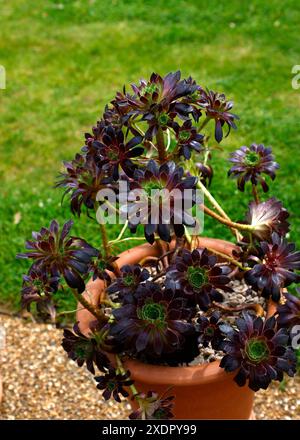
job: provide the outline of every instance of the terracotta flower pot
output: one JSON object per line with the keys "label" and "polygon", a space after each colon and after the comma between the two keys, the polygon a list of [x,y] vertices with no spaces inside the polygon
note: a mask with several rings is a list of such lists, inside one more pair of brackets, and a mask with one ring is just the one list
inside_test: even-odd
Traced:
{"label": "terracotta flower pot", "polygon": [[[176,419],[247,419],[251,418],[254,394],[247,386],[240,388],[233,380],[234,373],[230,374],[221,369],[218,361],[196,366],[178,367],[159,366],[146,364],[133,360],[128,360],[125,365],[130,371],[138,390],[146,392],[150,390],[163,394],[171,387],[167,394],[176,396],[174,414]],[[126,264],[137,264],[144,258],[148,256],[158,256],[161,250],[157,244],[153,245],[145,244],[121,253],[117,261],[119,268]],[[221,240],[201,237],[197,240],[199,247],[208,247],[231,256],[235,246],[231,243]],[[88,289],[92,296],[92,301],[94,305],[98,303],[104,288],[102,281],[98,279],[94,282],[89,282]],[[88,323],[95,318],[86,310],[78,310],[77,317],[82,331],[87,333]],[[135,403],[130,401],[131,405],[135,408]],[[174,243],[170,243],[170,247],[174,247]],[[86,298],[91,300],[90,296]]]}

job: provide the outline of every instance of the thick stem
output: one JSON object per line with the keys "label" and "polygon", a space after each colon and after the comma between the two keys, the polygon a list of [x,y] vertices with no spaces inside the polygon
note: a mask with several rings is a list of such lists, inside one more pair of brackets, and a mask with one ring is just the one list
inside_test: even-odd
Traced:
{"label": "thick stem", "polygon": [[[220,214],[223,217],[229,221],[231,221],[230,218],[222,208],[212,195],[201,181],[199,180],[197,183],[198,188],[202,190],[207,199],[209,200],[212,205]],[[232,228],[232,232],[236,235],[237,241],[240,241],[241,237],[240,233],[237,230],[233,229]]]}
{"label": "thick stem", "polygon": [[260,203],[259,198],[259,197],[256,185],[252,184],[252,193],[256,204],[259,204]]}
{"label": "thick stem", "polygon": [[189,233],[187,227],[185,227],[185,237],[187,241],[188,244],[191,245],[193,240],[193,238]]}
{"label": "thick stem", "polygon": [[244,230],[249,232],[253,231],[255,227],[251,225],[238,223],[234,222],[230,220],[226,219],[213,211],[205,206],[206,205],[202,205],[201,207],[206,214],[207,214],[221,223],[227,226],[232,229]]}
{"label": "thick stem", "polygon": [[207,116],[203,122],[200,126],[198,130],[199,133],[207,124],[211,118]]}
{"label": "thick stem", "polygon": [[257,316],[263,317],[265,313],[263,307],[259,304],[255,303],[245,304],[239,306],[233,307],[223,305],[214,301],[212,305],[224,311],[229,312],[237,312],[250,309],[254,310]]}
{"label": "thick stem", "polygon": [[102,241],[103,249],[104,249],[104,253],[105,257],[109,257],[110,256],[108,240],[107,233],[106,229],[104,224],[100,224],[100,229]]}
{"label": "thick stem", "polygon": [[[107,234],[106,228],[104,224],[100,223],[99,223],[103,249],[104,250],[104,254],[106,258],[110,256],[108,239]],[[96,220],[97,218],[97,207],[95,204],[94,208],[96,216]]]}
{"label": "thick stem", "polygon": [[167,155],[165,145],[164,136],[163,131],[161,127],[159,127],[157,132],[156,137],[158,153],[158,158],[161,163],[165,162],[167,158]]}
{"label": "thick stem", "polygon": [[[117,367],[120,372],[120,373],[124,375],[126,372],[124,368],[121,360],[119,356],[119,355],[116,354],[115,357],[117,365]],[[129,386],[130,389],[134,398],[139,402],[138,394],[138,390],[136,388],[134,384],[133,384]]]}
{"label": "thick stem", "polygon": [[205,186],[199,179],[197,183],[198,188],[202,190],[204,194],[217,211],[225,218],[229,220],[231,219],[229,217],[222,208],[211,194]]}
{"label": "thick stem", "polygon": [[[125,239],[117,241],[113,241],[113,243],[109,243],[106,228],[104,224],[100,223],[99,226],[100,226],[100,230],[102,241],[102,242],[104,253],[105,258],[107,259],[111,256],[110,247],[113,244],[115,244],[127,239]],[[114,267],[115,274],[120,277],[120,270],[116,262],[112,262],[112,266]],[[126,223],[121,232],[121,234],[123,234],[126,228],[125,229]]]}
{"label": "thick stem", "polygon": [[186,238],[188,243],[190,244],[187,237],[187,228],[185,228],[185,235],[182,237],[176,237],[176,241],[175,250],[172,257],[172,261],[175,262],[177,256],[180,250],[184,248],[185,242],[185,238]]}
{"label": "thick stem", "polygon": [[157,258],[159,257],[149,256],[148,256],[144,258],[139,262],[140,266],[146,267],[145,266],[150,264],[151,263],[157,263],[159,259]]}
{"label": "thick stem", "polygon": [[207,250],[212,253],[226,260],[232,264],[238,267],[242,270],[245,271],[250,270],[250,268],[245,267],[239,262],[235,259],[221,252],[215,250],[211,248],[206,247]]}
{"label": "thick stem", "polygon": [[71,289],[74,296],[78,302],[94,316],[101,323],[107,322],[109,320],[108,319],[101,310],[97,309],[89,302],[84,298],[83,294],[77,293],[79,292],[75,289]]}

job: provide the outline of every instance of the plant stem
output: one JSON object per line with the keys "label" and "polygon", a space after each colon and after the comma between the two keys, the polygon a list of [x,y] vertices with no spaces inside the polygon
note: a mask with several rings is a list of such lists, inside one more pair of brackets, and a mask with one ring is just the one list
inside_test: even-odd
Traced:
{"label": "plant stem", "polygon": [[[118,369],[120,372],[120,373],[124,375],[126,372],[124,368],[121,360],[119,356],[119,355],[116,354],[115,356]],[[138,396],[137,398],[138,392],[138,391],[135,386],[134,384],[133,384],[129,386],[129,387],[134,397],[138,402],[139,400]]]}
{"label": "plant stem", "polygon": [[104,251],[104,254],[106,258],[109,257],[109,249],[107,233],[105,226],[106,225],[100,224],[100,230],[102,239],[102,243]]}
{"label": "plant stem", "polygon": [[109,242],[109,246],[111,246],[124,242],[131,240],[141,240],[145,241],[145,238],[143,237],[127,237],[122,239],[117,241],[117,240],[112,241],[114,242]]}
{"label": "plant stem", "polygon": [[171,136],[170,131],[171,130],[167,129],[167,143],[166,150],[167,152],[171,144]]}
{"label": "plant stem", "polygon": [[239,262],[235,259],[221,252],[220,252],[208,247],[206,247],[207,250],[212,253],[226,260],[232,264],[238,267],[242,270],[245,271],[250,270],[250,268],[246,267],[243,266],[242,263]]}
{"label": "plant stem", "polygon": [[167,275],[166,274],[166,271],[161,271],[163,272],[160,272],[152,278],[151,279],[152,282],[155,281],[163,276]]}
{"label": "plant stem", "polygon": [[[99,222],[101,236],[102,240],[103,250],[104,248],[104,254],[107,259],[110,256],[109,249],[107,233],[106,229],[104,224],[100,223]],[[94,211],[95,209],[96,218],[97,220],[97,207],[95,204]]]}
{"label": "plant stem", "polygon": [[71,289],[74,296],[79,303],[92,314],[96,317],[99,322],[106,322],[109,320],[108,319],[101,310],[96,309],[93,305],[84,298],[83,294],[77,293],[79,292],[75,289]]}
{"label": "plant stem", "polygon": [[139,261],[140,266],[144,266],[143,267],[152,262],[155,263],[156,263],[160,260],[158,259],[160,258],[152,256],[148,256]]}
{"label": "plant stem", "polygon": [[[226,220],[231,221],[230,218],[222,208],[212,195],[199,179],[197,183],[198,188],[202,190],[204,194],[217,211],[221,214],[221,216],[225,218]],[[237,241],[240,241],[241,237],[241,236],[237,230],[233,229],[232,228],[232,232],[236,234]]]}
{"label": "plant stem", "polygon": [[131,126],[137,131],[138,131],[140,135],[144,137],[145,135],[145,133],[137,126],[135,122],[131,122]]}
{"label": "plant stem", "polygon": [[56,317],[61,316],[68,314],[72,314],[84,309],[86,308],[82,306],[81,308],[76,308],[75,310],[71,310],[63,311],[59,313],[56,314]]}
{"label": "plant stem", "polygon": [[211,194],[202,182],[199,180],[197,183],[198,188],[202,190],[204,194],[217,211],[222,215],[225,219],[230,220],[229,216],[228,216],[222,208]]}
{"label": "plant stem", "polygon": [[161,127],[159,127],[157,132],[156,137],[158,153],[158,158],[161,163],[165,162],[167,157],[164,139],[164,136],[163,131]]}
{"label": "plant stem", "polygon": [[119,214],[119,209],[117,208],[107,200],[105,200],[105,205],[112,209],[115,213]]}
{"label": "plant stem", "polygon": [[128,220],[127,219],[121,231],[118,236],[115,240],[110,240],[108,243],[109,246],[114,245],[112,244],[116,243],[121,240],[127,228],[128,224]]}
{"label": "plant stem", "polygon": [[206,205],[202,205],[202,208],[204,212],[221,223],[231,228],[231,229],[235,229],[242,230],[250,232],[254,230],[255,227],[251,225],[238,223],[234,222],[230,220],[226,219],[213,211],[205,206]]}
{"label": "plant stem", "polygon": [[204,156],[204,160],[203,162],[206,167],[208,161],[209,155],[209,150],[207,146],[205,152]]}
{"label": "plant stem", "polygon": [[187,227],[186,226],[184,227],[185,231],[185,236],[188,243],[191,244],[192,242],[192,238],[188,231]]}
{"label": "plant stem", "polygon": [[252,193],[256,204],[259,204],[260,200],[259,202],[259,199],[258,193],[256,185],[252,184]]}
{"label": "plant stem", "polygon": [[116,303],[110,300],[102,300],[101,303],[110,307],[114,309],[120,308],[121,304],[120,306],[120,303]]}
{"label": "plant stem", "polygon": [[206,116],[205,120],[203,122],[200,126],[198,130],[199,133],[207,124],[211,118],[207,116]]}
{"label": "plant stem", "polygon": [[239,306],[233,307],[226,306],[217,302],[213,301],[213,305],[218,308],[224,311],[231,312],[238,312],[244,310],[251,309],[255,311],[257,316],[263,317],[265,313],[264,310],[261,305],[256,303],[244,304]]}

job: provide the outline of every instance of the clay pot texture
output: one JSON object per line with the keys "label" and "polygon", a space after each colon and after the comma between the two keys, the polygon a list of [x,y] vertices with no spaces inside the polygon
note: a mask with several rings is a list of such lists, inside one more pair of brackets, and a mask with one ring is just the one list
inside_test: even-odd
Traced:
{"label": "clay pot texture", "polygon": [[[218,361],[195,366],[173,367],[145,364],[135,360],[127,360],[126,366],[130,371],[139,392],[145,392],[152,390],[162,395],[167,391],[167,395],[175,395],[175,405],[173,413],[176,419],[250,419],[252,411],[254,394],[247,386],[241,388],[233,381],[234,373],[227,373],[219,367]],[[120,254],[117,264],[120,268],[125,264],[138,264],[144,257],[160,255],[161,250],[158,244],[144,244],[128,250]],[[199,237],[197,247],[209,247],[232,257],[232,250],[236,247],[231,243],[217,239]],[[100,301],[104,287],[102,280],[97,279],[96,281],[90,281],[87,288],[92,295],[92,302],[96,305]],[[77,317],[82,331],[87,333],[88,323],[95,318],[86,310],[78,310]],[[130,401],[131,404],[135,410],[135,403]],[[172,242],[170,247],[175,246]]]}

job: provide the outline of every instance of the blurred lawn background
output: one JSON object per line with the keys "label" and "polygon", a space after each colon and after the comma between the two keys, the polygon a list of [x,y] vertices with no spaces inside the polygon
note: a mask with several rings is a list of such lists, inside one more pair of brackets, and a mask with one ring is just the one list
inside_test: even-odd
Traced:
{"label": "blurred lawn background", "polygon": [[[28,263],[15,260],[15,254],[22,250],[25,238],[30,238],[31,233],[55,218],[62,222],[71,217],[67,202],[61,207],[61,191],[53,189],[53,184],[61,166],[61,161],[71,159],[83,144],[83,133],[89,131],[100,115],[104,104],[113,98],[116,90],[156,71],[163,74],[180,68],[184,76],[192,75],[202,85],[223,92],[235,102],[234,112],[240,116],[238,130],[221,143],[223,149],[213,156],[215,176],[211,189],[216,198],[222,201],[230,216],[236,220],[242,219],[249,200],[236,190],[236,182],[225,179],[228,166],[226,161],[230,151],[253,142],[272,145],[281,168],[275,181],[271,186],[271,194],[282,200],[290,212],[293,227],[290,238],[300,244],[299,235],[299,150],[300,144],[299,115],[300,91],[291,88],[292,66],[300,63],[299,42],[300,1],[280,0],[247,2],[218,0],[112,0],[108,1],[36,0],[0,0],[0,64],[6,67],[7,89],[0,91],[0,175],[1,182],[0,205],[0,303],[12,308],[18,308],[21,275],[28,267]],[[76,223],[74,231],[97,245],[99,238],[97,226],[83,216]],[[221,238],[231,238],[225,227],[206,221],[204,234]],[[110,236],[114,237],[117,231],[111,227]]]}

